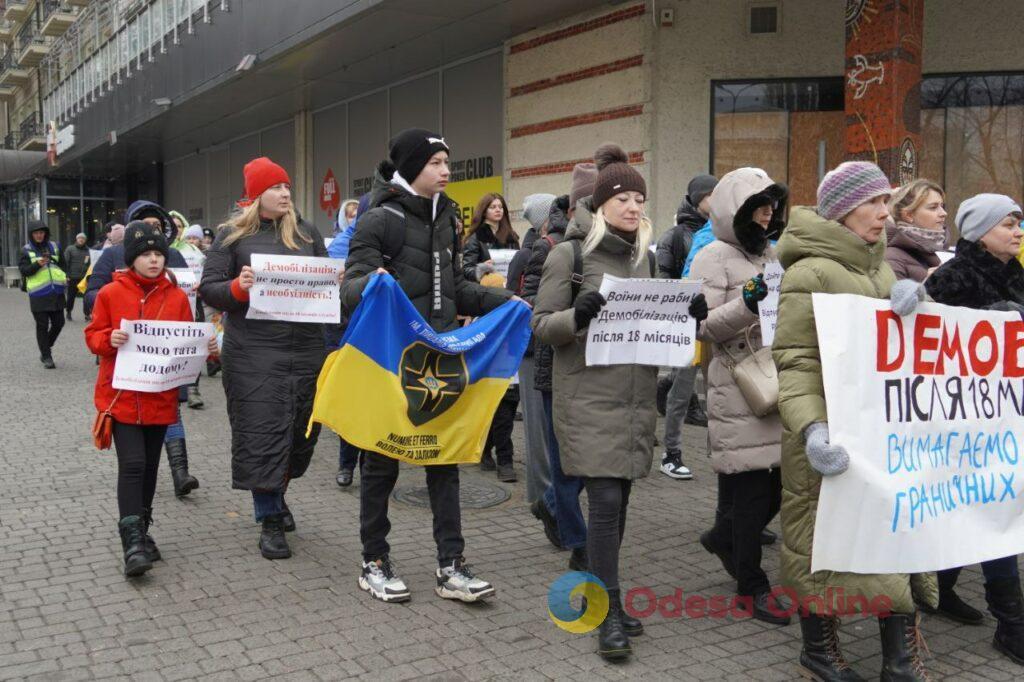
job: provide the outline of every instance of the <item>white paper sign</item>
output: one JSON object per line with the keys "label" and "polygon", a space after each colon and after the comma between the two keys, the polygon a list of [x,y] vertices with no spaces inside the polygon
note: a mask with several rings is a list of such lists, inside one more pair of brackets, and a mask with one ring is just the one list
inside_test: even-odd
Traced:
{"label": "white paper sign", "polygon": [[185,268],[168,268],[169,271],[173,273],[177,282],[177,286],[188,296],[189,302],[192,311],[193,319],[196,315],[197,292],[200,278],[193,270]]}
{"label": "white paper sign", "polygon": [[340,304],[338,274],[344,269],[344,262],[339,259],[255,254],[250,258],[255,277],[255,285],[251,288],[247,319],[313,323],[340,323]]}
{"label": "white paper sign", "polygon": [[900,318],[889,310],[889,301],[849,295],[812,295],[819,344],[831,442],[847,449],[851,464],[845,473],[823,478],[813,540],[812,572],[825,569],[862,573],[915,573],[968,565],[1024,552],[1024,325],[1019,314],[974,310],[930,303],[920,304],[915,314]]}
{"label": "white paper sign", "polygon": [[586,361],[588,366],[628,364],[680,367],[692,365],[695,353],[696,322],[688,313],[690,302],[701,290],[701,282],[672,279],[624,279],[605,274],[600,291],[608,302],[590,324],[587,333]]}
{"label": "white paper sign", "polygon": [[103,249],[89,249],[90,265],[94,267],[98,261],[103,252]]}
{"label": "white paper sign", "polygon": [[197,279],[201,278],[202,272],[206,257],[201,251],[193,248],[186,248],[180,252],[184,259],[188,268],[196,274]]}
{"label": "white paper sign", "polygon": [[509,266],[517,251],[512,249],[491,249],[489,252],[496,272],[504,278],[507,278]]}
{"label": "white paper sign", "polygon": [[118,349],[115,364],[112,388],[144,392],[161,392],[194,382],[203,367],[208,354],[208,341],[215,335],[214,325],[207,323],[199,323],[139,320],[122,320],[120,329],[129,333],[128,341]]}
{"label": "white paper sign", "polygon": [[784,271],[780,263],[772,261],[766,264],[764,272],[764,282],[768,291],[767,297],[758,303],[758,308],[763,346],[771,346],[774,340],[777,322],[779,298]]}

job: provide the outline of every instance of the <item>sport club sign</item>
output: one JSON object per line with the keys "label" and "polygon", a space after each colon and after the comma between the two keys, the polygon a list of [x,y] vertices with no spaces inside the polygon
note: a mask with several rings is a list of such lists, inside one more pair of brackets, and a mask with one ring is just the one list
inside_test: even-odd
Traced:
{"label": "sport club sign", "polygon": [[966,565],[1024,552],[1024,476],[1021,439],[1024,434],[1024,322],[1018,314],[976,310],[925,303],[914,314],[900,318],[889,309],[888,301],[845,295],[814,294],[813,299],[831,440],[849,450],[851,467],[844,473],[823,479],[815,529],[812,569],[866,573],[923,572]]}

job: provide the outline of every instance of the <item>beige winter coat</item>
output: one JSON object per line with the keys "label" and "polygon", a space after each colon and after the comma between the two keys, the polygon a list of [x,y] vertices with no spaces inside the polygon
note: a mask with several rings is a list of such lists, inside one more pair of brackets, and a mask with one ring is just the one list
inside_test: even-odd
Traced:
{"label": "beige winter coat", "polygon": [[[742,291],[747,281],[764,271],[765,263],[776,259],[774,249],[766,243],[765,230],[752,222],[752,208],[743,204],[753,196],[765,192],[781,198],[785,195],[762,170],[743,167],[724,176],[711,195],[710,215],[716,240],[700,251],[692,265],[690,279],[704,279],[703,289],[710,311],[698,334],[700,340],[711,343],[713,356],[708,370],[707,411],[709,422],[708,430],[713,470],[719,473],[731,474],[777,467],[780,463],[782,426],[777,412],[761,418],[754,415],[735,382],[730,369],[734,359],[739,361],[762,347],[758,314],[750,311],[743,302]],[[769,233],[781,230],[785,207],[783,199],[775,214]],[[746,332],[751,331],[749,348]]]}
{"label": "beige winter coat", "polygon": [[[591,216],[578,206],[563,242],[554,247],[546,260],[535,304],[532,325],[538,340],[553,346],[553,416],[555,434],[559,444],[562,468],[567,475],[632,479],[645,477],[651,468],[656,422],[656,367],[638,365],[586,366],[587,329],[576,330],[570,278],[573,270],[572,240],[582,241],[592,228]],[[633,246],[609,231],[595,250],[583,257],[583,282],[578,294],[598,290],[605,273],[624,278],[650,278],[650,263],[645,256],[637,266],[633,264]]]}

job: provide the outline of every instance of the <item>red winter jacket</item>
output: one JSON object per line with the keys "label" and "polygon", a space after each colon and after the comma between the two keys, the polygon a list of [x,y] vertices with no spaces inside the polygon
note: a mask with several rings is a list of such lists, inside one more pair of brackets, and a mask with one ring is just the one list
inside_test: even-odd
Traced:
{"label": "red winter jacket", "polygon": [[114,402],[111,415],[119,423],[148,425],[171,425],[177,421],[178,388],[156,393],[123,390],[114,403],[117,392],[112,386],[112,382],[117,350],[110,345],[111,332],[119,329],[122,319],[134,320],[143,319],[192,322],[193,318],[186,294],[164,275],[155,280],[144,279],[132,270],[114,272],[112,282],[104,286],[97,296],[92,313],[92,320],[84,330],[87,347],[101,359],[94,394],[94,402],[98,411],[105,411]]}

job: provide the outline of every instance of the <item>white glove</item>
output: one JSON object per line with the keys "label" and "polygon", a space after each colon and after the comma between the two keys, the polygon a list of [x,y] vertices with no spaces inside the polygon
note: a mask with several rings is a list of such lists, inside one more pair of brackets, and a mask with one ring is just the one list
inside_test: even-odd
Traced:
{"label": "white glove", "polygon": [[849,465],[849,455],[843,446],[833,445],[829,442],[829,430],[826,422],[816,422],[807,427],[804,432],[805,446],[806,455],[812,467],[823,476],[830,476],[840,474],[846,471]]}
{"label": "white glove", "polygon": [[918,304],[925,300],[925,291],[923,285],[911,279],[900,280],[893,284],[890,293],[891,310],[901,317],[908,315],[914,312]]}

